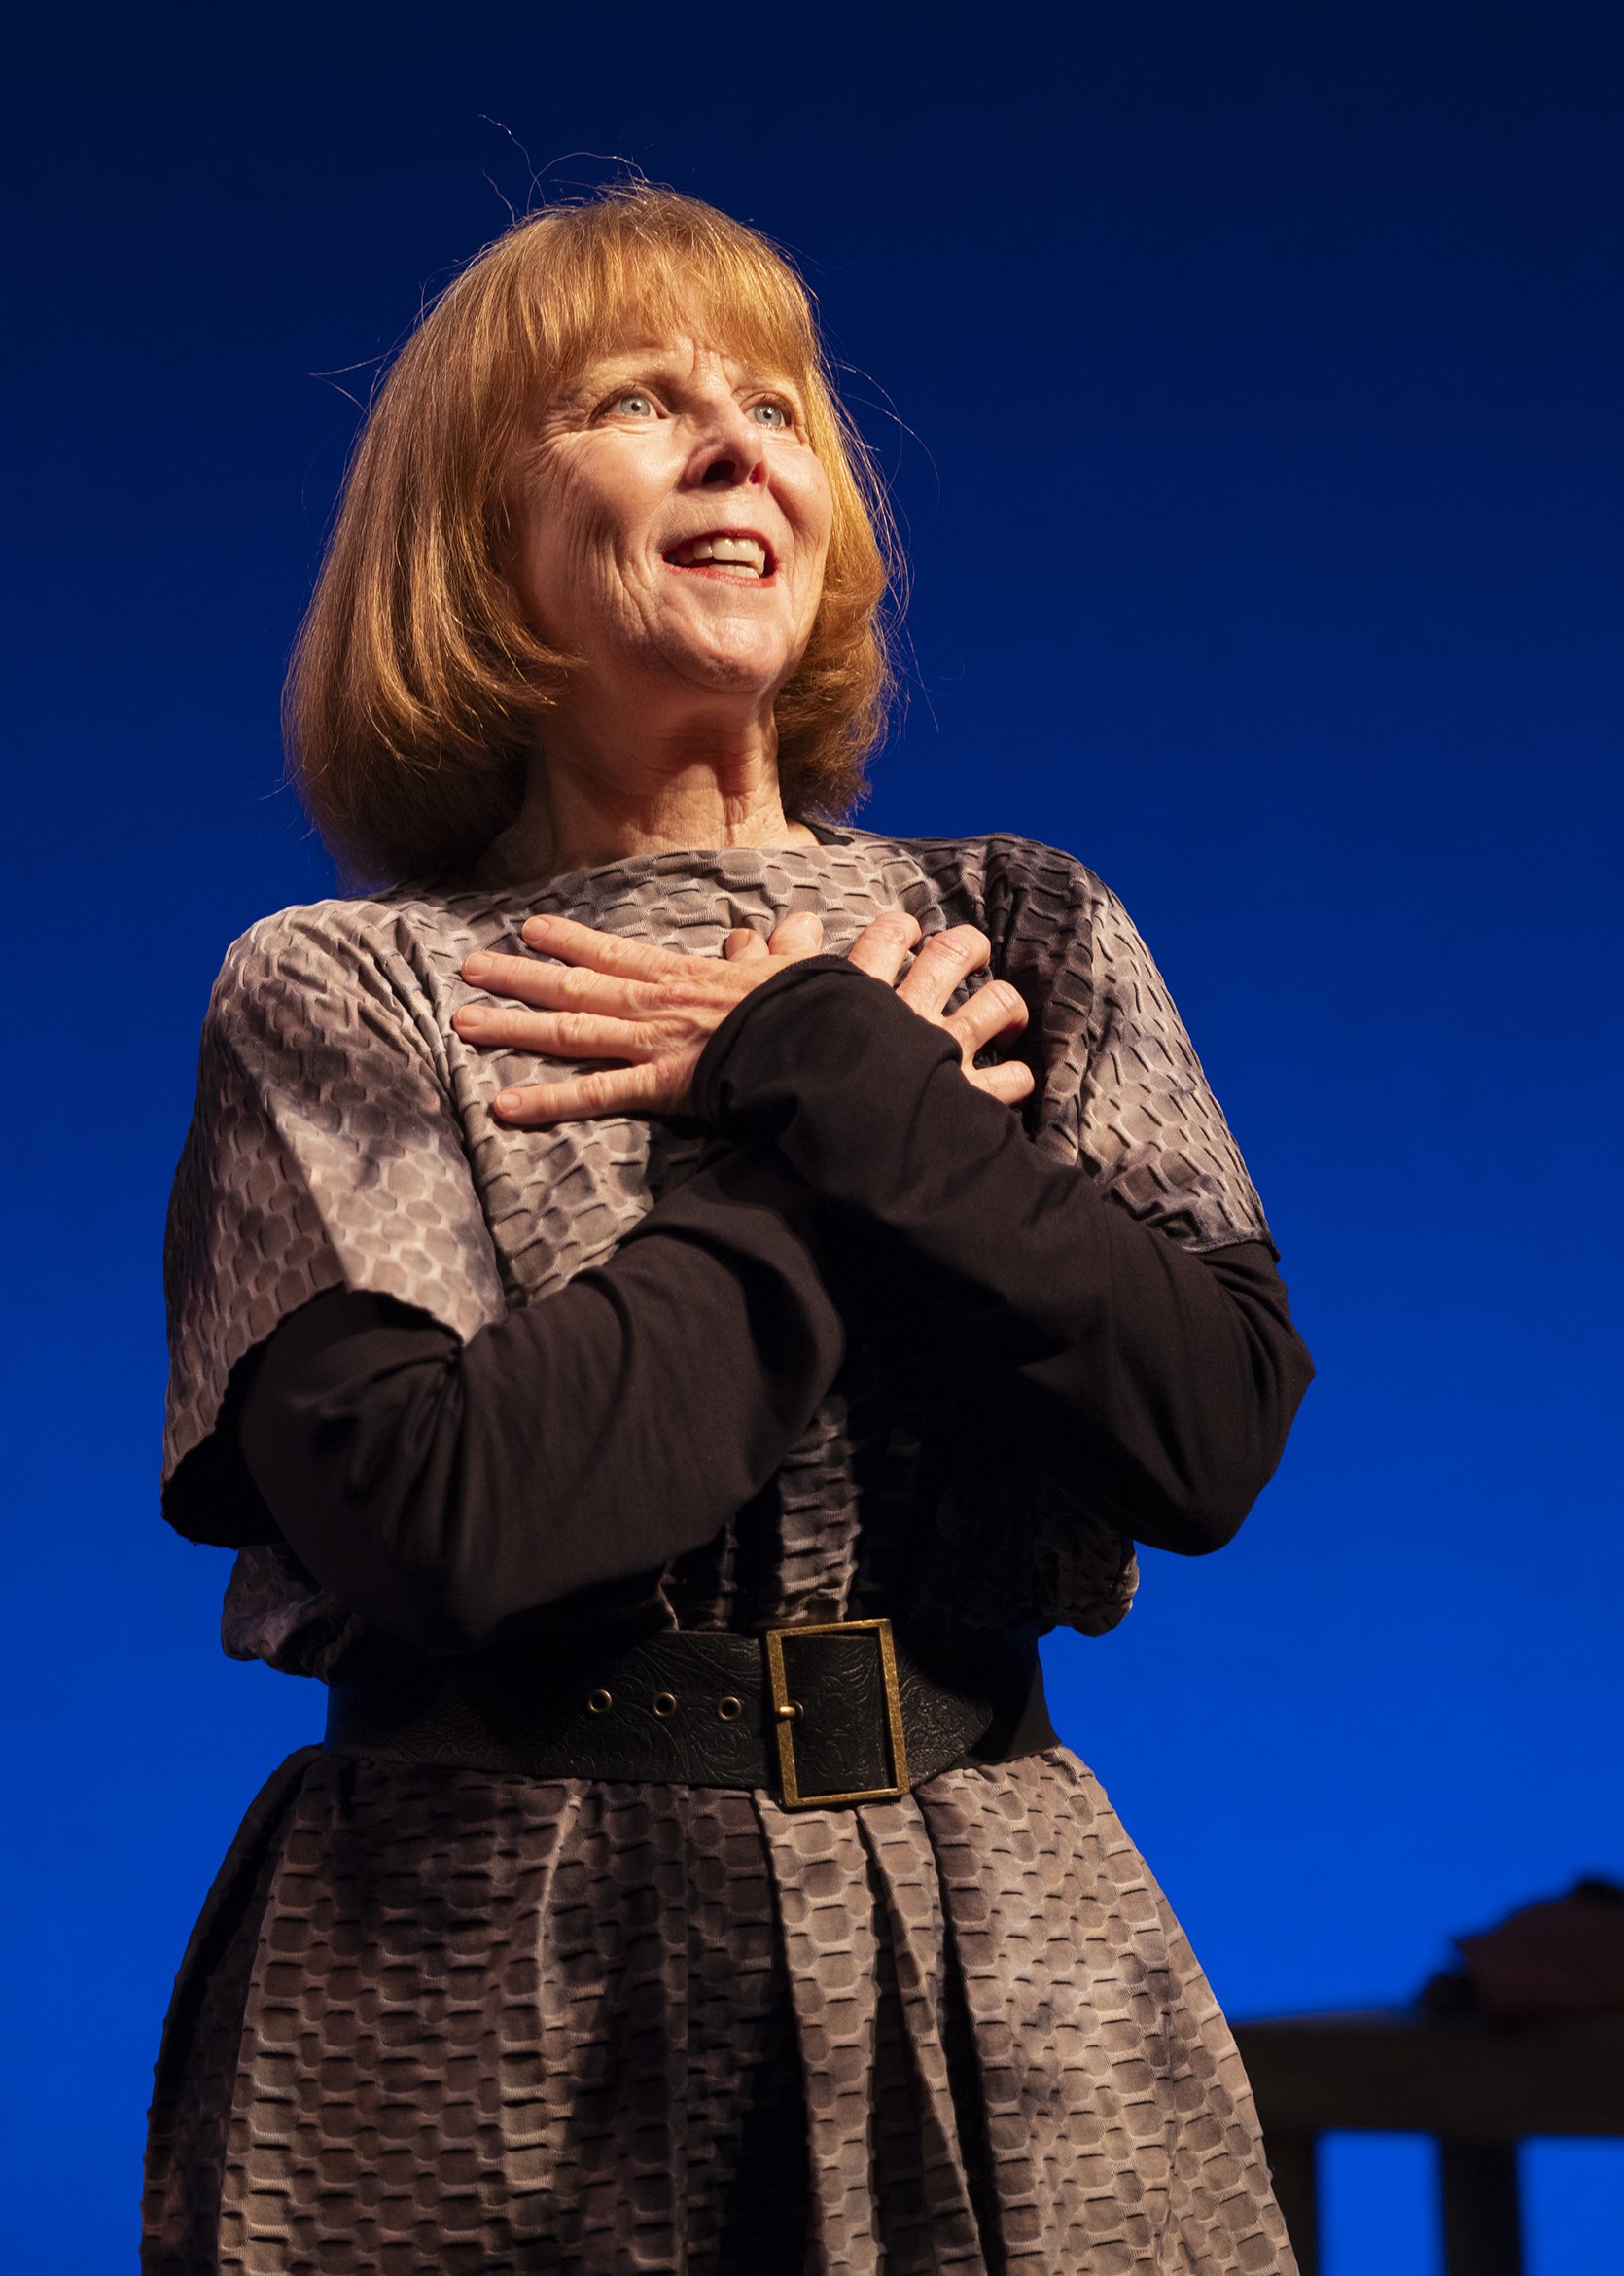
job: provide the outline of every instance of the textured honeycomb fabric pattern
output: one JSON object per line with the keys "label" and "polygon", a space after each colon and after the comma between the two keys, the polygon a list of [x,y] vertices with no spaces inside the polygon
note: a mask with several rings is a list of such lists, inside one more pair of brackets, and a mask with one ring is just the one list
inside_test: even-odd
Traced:
{"label": "textured honeycomb fabric pattern", "polygon": [[1042,1081],[1036,1111],[1039,1143],[1057,1157],[1078,1161],[1132,1213],[1195,1249],[1269,1235],[1261,1205],[1160,973],[1121,904],[1092,872],[1060,852],[1010,836],[977,841],[918,841],[912,848],[932,885],[959,907],[968,900],[995,942],[994,969],[1020,988],[1035,1017]]}
{"label": "textured honeycomb fabric pattern", "polygon": [[147,2152],[148,2186],[143,2211],[143,2245],[162,2241],[158,2265],[176,2272],[213,2269],[219,2264],[220,2220],[231,2117],[241,2061],[243,2017],[254,1980],[270,1889],[279,1870],[282,1843],[305,1770],[319,1751],[304,1748],[280,1766],[247,1812],[201,1910],[181,1964],[156,2070]]}
{"label": "textured honeycomb fabric pattern", "polygon": [[[1087,1771],[1060,1749],[997,1768],[962,1767],[891,1803],[793,1815],[762,1795],[578,1781],[546,1782],[302,1756],[284,1767],[245,1821],[183,1963],[156,2076],[144,2240],[147,2276],[586,2276],[1085,2269],[1127,2276],[1291,2276],[1234,2045],[1172,1917]],[[1256,1198],[1154,969],[1114,901],[1074,861],[1017,839],[905,844],[842,831],[815,848],[649,857],[506,895],[420,890],[282,913],[231,950],[212,1003],[166,1254],[174,1358],[164,1470],[171,1510],[207,1540],[255,1542],[253,1511],[207,1507],[230,1370],[292,1308],[335,1284],[394,1295],[467,1335],[600,1261],[698,1155],[693,1134],[621,1120],[516,1134],[491,1121],[493,1095],[535,1064],[468,1048],[449,1029],[471,949],[519,947],[523,916],[540,907],[702,954],[798,907],[821,911],[831,950],[899,901],[931,932],[974,921],[1033,1008],[1034,1142],[1192,1247],[1266,1236]],[[1123,1616],[1134,1584],[1132,1547],[1088,1514],[1085,1482],[1022,1471],[1018,1448],[924,1492],[932,1453],[861,1344],[776,1480],[698,1551],[594,1600],[607,1623],[631,1608],[699,1629],[875,1613],[963,1627],[1065,1622],[1097,1632]],[[275,1543],[239,1554],[225,1608],[227,1649],[300,1673],[333,1673],[366,1632]]]}
{"label": "textured honeycomb fabric pattern", "polygon": [[[881,909],[901,903],[929,934],[970,920],[992,935],[994,968],[1028,998],[1040,1091],[1031,1116],[1035,1140],[1049,1156],[1077,1163],[1136,1214],[1193,1247],[1267,1236],[1256,1196],[1155,967],[1117,902],[1071,858],[1018,838],[905,843],[842,830],[818,847],[649,856],[502,894],[403,888],[383,898],[293,908],[255,926],[229,953],[205,1022],[196,1113],[177,1175],[166,1251],[172,1359],[163,1476],[171,1513],[199,1530],[185,1467],[215,1431],[232,1369],[290,1311],[330,1286],[367,1289],[420,1307],[465,1338],[509,1307],[540,1299],[610,1254],[631,1226],[698,1157],[697,1136],[622,1118],[526,1133],[501,1128],[489,1109],[505,1083],[537,1078],[535,1061],[473,1049],[450,1030],[452,1013],[472,997],[459,967],[476,947],[522,952],[522,919],[542,908],[692,953],[715,954],[735,924],[766,931],[790,908],[816,907],[837,952]],[[677,1625],[740,1627],[883,1608],[889,1575],[905,1565],[916,1618],[956,1625],[1069,1624],[1097,1633],[1122,1618],[1135,1583],[1131,1546],[1087,1513],[1086,1482],[968,1462],[921,1533],[901,1418],[886,1412],[861,1349],[750,1519],[750,1543],[730,1531],[661,1580],[666,1617]],[[239,1558],[225,1607],[226,1649],[296,1672],[333,1674],[361,1632],[281,1547],[250,1545]],[[256,1512],[207,1511],[205,1538],[255,1543]]]}
{"label": "textured honeycomb fabric pattern", "polygon": [[762,1797],[696,1789],[534,1781],[298,1757],[268,1789],[212,1897],[202,1941],[224,1956],[206,2012],[184,1973],[165,2036],[154,2113],[143,2261],[148,2276],[759,2276],[761,2270],[897,2276],[938,2270],[1292,2276],[1294,2264],[1270,2192],[1252,2102],[1233,2044],[1182,1935],[1097,1784],[1071,1753],[1058,1749],[1006,1765],[952,1770],[899,1801],[790,1816]]}
{"label": "textured honeycomb fabric pattern", "polygon": [[1180,2251],[1192,2270],[1289,2271],[1294,2265],[1260,2151],[1253,2104],[1234,2042],[1178,1924],[1092,1774],[1066,1753],[979,1772],[949,1772],[923,1796],[977,2049],[1006,2261],[1041,2269],[1180,2269]]}

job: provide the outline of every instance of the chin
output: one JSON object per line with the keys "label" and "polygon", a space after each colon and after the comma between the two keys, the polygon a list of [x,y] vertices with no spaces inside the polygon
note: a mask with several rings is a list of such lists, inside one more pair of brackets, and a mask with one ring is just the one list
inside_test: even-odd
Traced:
{"label": "chin", "polygon": [[757,627],[739,628],[750,635],[734,641],[715,638],[684,644],[681,655],[668,658],[687,681],[723,692],[774,694],[794,667],[781,641],[763,642]]}

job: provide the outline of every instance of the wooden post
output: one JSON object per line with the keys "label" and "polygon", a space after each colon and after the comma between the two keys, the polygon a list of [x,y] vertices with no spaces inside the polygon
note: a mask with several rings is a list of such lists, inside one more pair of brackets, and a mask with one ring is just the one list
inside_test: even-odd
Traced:
{"label": "wooden post", "polygon": [[1524,2276],[1517,2159],[1515,2143],[1467,2143],[1445,2138],[1440,2141],[1440,2174],[1446,2276]]}
{"label": "wooden post", "polygon": [[1267,2136],[1266,2147],[1275,2193],[1296,2258],[1300,2276],[1319,2276],[1317,2187],[1317,2140],[1313,2134],[1284,2133],[1275,2128]]}
{"label": "wooden post", "polygon": [[1274,2019],[1237,2026],[1236,2039],[1253,2086],[1281,2204],[1305,2276],[1314,2271],[1312,2142],[1327,2133],[1373,2131],[1430,2135],[1440,2143],[1440,2192],[1447,2276],[1523,2276],[1516,2144],[1529,2137],[1624,2138],[1624,2013],[1558,2019],[1510,2028],[1474,2016],[1436,2022],[1403,2011]]}

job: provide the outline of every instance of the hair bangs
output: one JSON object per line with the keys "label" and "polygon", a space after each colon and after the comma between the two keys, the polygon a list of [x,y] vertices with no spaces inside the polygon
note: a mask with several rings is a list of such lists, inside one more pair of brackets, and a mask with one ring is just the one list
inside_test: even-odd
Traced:
{"label": "hair bangs", "polygon": [[355,449],[329,547],[291,666],[284,713],[291,769],[322,836],[355,877],[370,879],[456,869],[477,854],[516,813],[529,756],[546,745],[547,717],[567,685],[572,663],[523,619],[505,574],[505,482],[537,407],[618,346],[688,334],[796,389],[833,509],[823,593],[805,654],[775,703],[781,795],[792,818],[843,813],[863,795],[865,761],[881,734],[895,684],[885,605],[898,554],[882,483],[832,385],[809,292],[789,261],[757,231],[680,194],[635,181],[525,218],[478,255],[427,311],[381,384]]}
{"label": "hair bangs", "polygon": [[[695,228],[675,233],[676,242],[628,202],[612,224],[593,207],[548,214],[542,225],[558,231],[548,261],[532,271],[527,343],[536,368],[553,388],[566,386],[588,365],[624,347],[689,334],[770,375],[791,380],[803,395],[823,394],[827,386],[806,295],[760,240],[721,215],[712,217],[722,228]],[[589,211],[594,226],[570,228],[571,221]]]}

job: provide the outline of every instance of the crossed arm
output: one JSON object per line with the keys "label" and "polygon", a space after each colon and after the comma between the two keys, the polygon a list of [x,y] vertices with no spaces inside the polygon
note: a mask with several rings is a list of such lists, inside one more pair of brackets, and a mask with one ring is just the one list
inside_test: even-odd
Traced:
{"label": "crossed arm", "polygon": [[987,1427],[1028,1433],[1128,1533],[1190,1551],[1226,1540],[1272,1470],[1309,1369],[1264,1243],[1194,1255],[1124,1214],[1080,1174],[1041,1160],[1007,1109],[1033,1083],[1018,1061],[977,1070],[974,1053],[1026,1018],[1016,991],[990,981],[952,1016],[943,1007],[988,947],[969,927],[928,942],[899,982],[918,928],[899,911],[867,929],[846,960],[822,957],[816,917],[790,917],[768,942],[734,935],[723,959],[687,958],[551,919],[531,921],[526,938],[555,960],[471,959],[465,976],[512,999],[457,1014],[469,1041],[622,1063],[502,1094],[498,1114],[522,1125],[625,1111],[695,1113],[722,1140],[696,1177],[657,1205],[605,1265],[460,1344],[434,1322],[382,1299],[338,1290],[314,1300],[269,1338],[240,1408],[241,1450],[292,1547],[341,1601],[412,1641],[453,1647],[481,1640],[509,1616],[599,1581],[646,1571],[701,1543],[771,1477],[839,1369],[849,1316],[882,1348],[902,1349],[984,1406]]}
{"label": "crossed arm", "polygon": [[[522,935],[539,957],[475,954],[463,964],[463,978],[507,1001],[459,1010],[452,1022],[466,1041],[559,1058],[618,1060],[626,1063],[501,1093],[494,1104],[503,1120],[523,1128],[611,1114],[681,1114],[690,1111],[692,1079],[712,1036],[750,994],[822,950],[824,926],[815,912],[791,912],[766,941],[745,927],[728,934],[721,959],[678,953],[552,916],[528,919]],[[988,937],[967,924],[955,927],[922,944],[919,922],[897,907],[876,918],[861,933],[844,959],[850,967],[886,984],[916,1017],[954,1039],[962,1070],[971,1085],[1007,1104],[1019,1104],[1034,1088],[1031,1070],[1013,1061],[978,1069],[974,1059],[986,1046],[1025,1029],[1028,1012],[1019,992],[1004,980],[989,981],[951,1015],[944,1008],[960,984],[990,962]]]}

